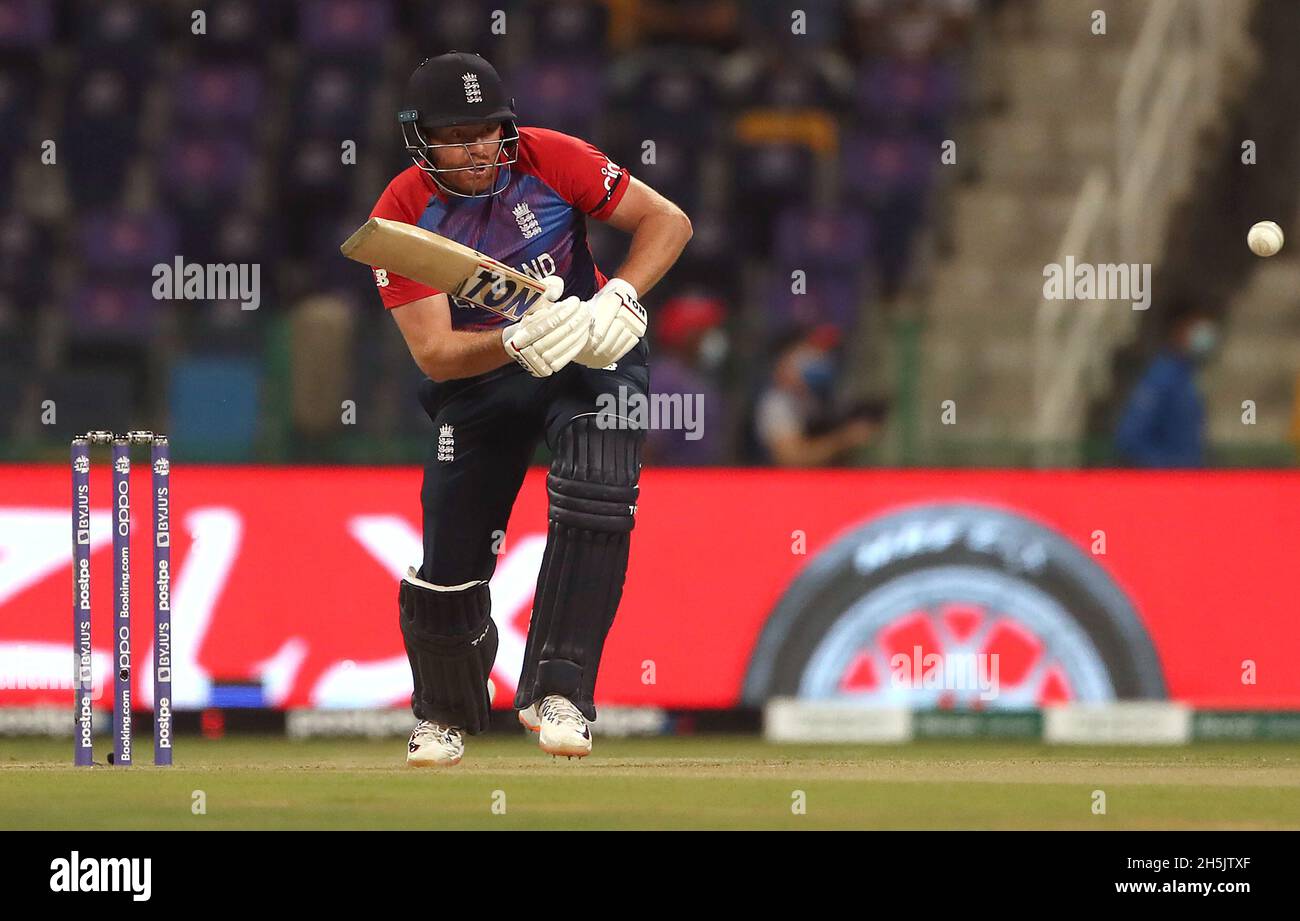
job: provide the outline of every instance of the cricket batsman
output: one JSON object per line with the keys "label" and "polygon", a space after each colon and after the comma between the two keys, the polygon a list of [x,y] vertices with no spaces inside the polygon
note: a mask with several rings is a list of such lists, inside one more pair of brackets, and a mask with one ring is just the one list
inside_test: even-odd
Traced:
{"label": "cricket batsman", "polygon": [[[455,766],[464,754],[464,735],[482,733],[489,723],[489,679],[498,645],[488,586],[508,517],[540,437],[554,454],[547,481],[550,522],[514,705],[547,754],[583,757],[592,751],[593,698],[602,651],[622,594],[636,509],[644,433],[597,402],[605,394],[645,400],[648,388],[646,313],[639,301],[676,261],[693,231],[685,213],[583,140],[542,128],[520,127],[496,69],[480,56],[455,51],[424,60],[410,78],[397,120],[413,164],[392,179],[370,215],[425,227],[545,281],[547,294],[516,322],[379,268],[373,269],[379,293],[424,374],[419,397],[436,430],[422,484],[423,561],[399,582],[399,622],[413,677],[412,709],[418,722],[408,741],[408,765]],[[630,253],[612,278],[596,266],[585,234],[588,216],[631,234]]]}

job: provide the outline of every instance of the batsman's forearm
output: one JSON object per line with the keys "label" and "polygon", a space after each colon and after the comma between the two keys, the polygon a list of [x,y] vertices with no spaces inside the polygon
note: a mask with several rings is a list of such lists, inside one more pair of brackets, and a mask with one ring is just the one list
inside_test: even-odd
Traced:
{"label": "batsman's forearm", "polygon": [[500,330],[480,331],[451,331],[438,337],[438,341],[429,345],[418,358],[418,364],[422,371],[435,382],[471,377],[488,372],[509,362],[511,358],[505,351]]}
{"label": "batsman's forearm", "polygon": [[616,276],[629,282],[642,297],[661,279],[677,260],[693,233],[690,220],[683,211],[675,209],[647,215],[640,221],[633,233],[627,258],[617,271]]}

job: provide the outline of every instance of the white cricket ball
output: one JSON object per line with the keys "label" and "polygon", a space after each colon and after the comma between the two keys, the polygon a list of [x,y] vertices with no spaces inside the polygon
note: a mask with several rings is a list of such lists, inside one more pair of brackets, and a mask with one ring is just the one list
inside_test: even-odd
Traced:
{"label": "white cricket ball", "polygon": [[1250,249],[1255,254],[1262,257],[1273,256],[1283,248],[1284,242],[1284,234],[1281,228],[1275,221],[1263,221],[1253,225],[1248,234],[1247,241]]}

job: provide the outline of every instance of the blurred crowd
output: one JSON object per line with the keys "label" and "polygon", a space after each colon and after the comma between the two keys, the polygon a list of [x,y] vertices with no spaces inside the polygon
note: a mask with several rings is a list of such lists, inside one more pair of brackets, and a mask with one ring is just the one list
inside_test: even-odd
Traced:
{"label": "blurred crowd", "polygon": [[[373,446],[366,457],[398,459],[384,448],[424,439],[428,426],[412,396],[418,373],[388,328],[367,272],[337,253],[392,175],[409,165],[394,122],[400,88],[421,57],[449,49],[477,51],[494,62],[516,98],[520,121],[585,137],[689,212],[696,232],[679,266],[649,295],[654,389],[705,394],[705,438],[656,432],[648,449],[655,463],[832,463],[868,442],[884,407],[843,403],[838,355],[866,313],[905,282],[913,238],[923,221],[945,130],[961,104],[976,0],[676,0],[215,0],[204,5],[201,36],[191,6],[141,0],[0,0],[0,341],[7,359],[0,368],[0,437],[9,445],[59,445],[73,429],[152,427],[170,432],[180,451],[233,459],[325,459],[348,439]],[[153,298],[151,268],[182,256],[186,263],[260,264],[260,305],[254,311],[228,301],[170,302]],[[602,268],[616,269],[626,237],[595,227],[590,242]],[[338,424],[345,400],[355,405],[354,428]],[[41,424],[47,400],[59,411],[57,427]]]}

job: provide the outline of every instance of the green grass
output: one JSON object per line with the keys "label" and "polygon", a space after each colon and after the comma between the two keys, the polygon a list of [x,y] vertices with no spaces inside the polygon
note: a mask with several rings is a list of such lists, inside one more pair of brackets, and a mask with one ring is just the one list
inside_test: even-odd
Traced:
{"label": "green grass", "polygon": [[[269,737],[232,737],[217,742],[181,737],[172,769],[154,769],[148,747],[140,747],[135,768],[71,768],[70,741],[7,739],[0,743],[0,829],[71,828],[112,829],[391,829],[769,828],[774,829],[1057,829],[1300,828],[1300,745],[1292,743],[1207,743],[1172,749],[1048,747],[1038,743],[920,741],[906,746],[774,745],[749,737],[691,737],[618,740],[597,738],[595,755],[587,760],[553,760],[539,751],[531,738],[513,734],[469,739],[465,761],[453,769],[417,771],[403,767],[404,740],[291,741]],[[1106,815],[1092,814],[1093,790],[1106,792]],[[792,812],[795,790],[806,795],[806,815]],[[192,814],[196,790],[206,798],[206,814]],[[503,793],[506,812],[496,815],[492,808]]]}

